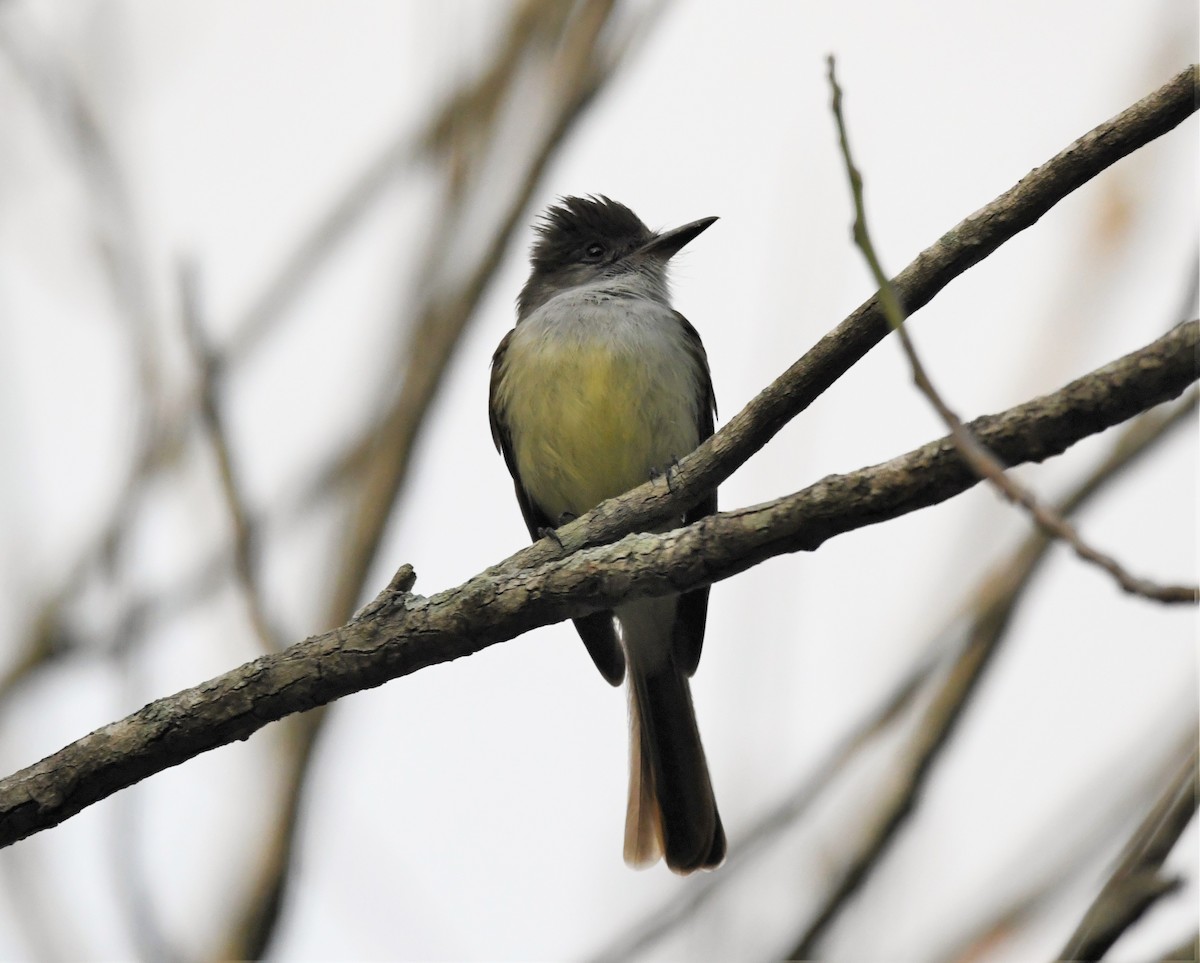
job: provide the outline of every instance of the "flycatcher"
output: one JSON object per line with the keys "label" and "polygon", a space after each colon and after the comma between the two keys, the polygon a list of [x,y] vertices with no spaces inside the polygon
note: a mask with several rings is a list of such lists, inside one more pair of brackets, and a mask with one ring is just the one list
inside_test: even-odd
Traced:
{"label": "flycatcher", "polygon": [[[714,431],[715,401],[705,350],[694,327],[670,305],[667,277],[669,259],[717,219],[711,216],[662,233],[654,233],[627,207],[602,196],[564,198],[543,215],[531,253],[532,272],[519,297],[517,324],[500,343],[492,362],[489,403],[492,434],[512,476],[525,523],[534,538],[671,468]],[[721,864],[727,847],[696,722],[688,680],[697,668],[705,630],[708,588],[677,595],[633,601],[575,620],[575,626],[602,676],[618,686],[629,669],[631,769],[624,847],[624,860],[634,866],[650,865],[664,855],[669,868],[683,874]],[[686,525],[717,510],[715,492],[675,522]]]}

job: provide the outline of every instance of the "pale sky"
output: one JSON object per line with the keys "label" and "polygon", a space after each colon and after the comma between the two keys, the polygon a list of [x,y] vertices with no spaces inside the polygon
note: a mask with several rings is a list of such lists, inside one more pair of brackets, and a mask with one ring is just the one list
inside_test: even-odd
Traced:
{"label": "pale sky", "polygon": [[[607,193],[660,229],[712,214],[722,218],[677,260],[674,296],[708,346],[722,423],[872,292],[868,274],[850,239],[851,208],[829,109],[824,56],[835,53],[876,242],[893,274],[947,230],[1095,125],[1149,93],[1197,57],[1196,9],[1182,0],[732,4],[674,2],[547,169],[525,222],[561,194]],[[571,629],[558,625],[337,703],[306,802],[298,881],[274,950],[278,959],[578,959],[594,953],[695,879],[626,869],[620,858],[626,787],[625,695],[604,685]],[[357,169],[399,131],[416,130],[438,98],[477,70],[503,21],[504,6],[485,0],[436,3],[27,2],[0,4],[0,26],[30,27],[83,78],[125,170],[171,370],[184,373],[172,277],[181,257],[197,264],[211,337],[226,338],[291,243]],[[982,898],[1016,884],[1014,867],[1069,846],[1162,765],[1171,732],[1194,723],[1197,696],[1195,612],[1132,599],[1058,549],[1018,616],[1010,641],[883,870],[830,936],[829,959],[927,960]],[[942,506],[830,541],[815,554],[780,557],[714,588],[705,654],[692,688],[722,816],[733,846],[874,704],[1030,527],[1022,516],[981,487]],[[87,224],[87,193],[5,58],[0,58],[0,103],[14,136],[0,138],[0,539],[18,549],[0,562],[0,627],[16,639],[26,596],[55,581],[112,500],[134,435],[125,415],[132,380],[117,346]],[[969,418],[1049,391],[1154,339],[1175,319],[1197,240],[1195,118],[1087,186],[940,295],[911,325],[919,350],[952,405]],[[19,875],[60,917],[49,946],[59,959],[116,959],[134,953],[110,868],[115,827],[132,821],[154,903],[170,936],[195,955],[238,902],[240,881],[274,801],[263,785],[276,737],[271,729],[162,774],[5,853],[19,867],[0,882],[0,959],[34,954],[5,889]],[[332,448],[390,370],[389,332],[413,293],[436,172],[415,168],[305,287],[280,340],[231,385],[233,439],[255,504],[287,496],[296,460]],[[489,356],[511,324],[531,234],[523,228],[483,299],[434,408],[369,594],[410,561],[422,595],[455,585],[524,545],[526,532],[485,418]],[[229,594],[156,635],[136,679],[119,679],[98,660],[51,673],[5,708],[0,738],[5,773],[21,768],[95,727],[252,658],[236,598]],[[721,488],[722,508],[752,504],[902,453],[944,433],[893,344],[885,341]],[[879,768],[864,767],[701,919],[651,952],[652,959],[763,959],[779,952],[840,861],[859,801],[878,789]],[[1141,574],[1172,581],[1196,580],[1195,422],[1080,517],[1085,534]],[[221,539],[219,524],[197,539],[196,516],[220,518],[212,493],[163,489],[138,528],[135,567],[146,586],[169,582]],[[272,600],[291,639],[317,631],[312,600],[324,530],[315,525],[276,538],[263,561]],[[1175,856],[1190,882],[1143,939],[1118,946],[1114,961],[1154,954],[1195,927],[1196,827]],[[1018,961],[1052,955],[1089,899],[1086,887],[993,958]],[[1111,433],[1018,476],[1053,498],[1107,453]],[[96,620],[113,619],[112,600],[96,596]]]}

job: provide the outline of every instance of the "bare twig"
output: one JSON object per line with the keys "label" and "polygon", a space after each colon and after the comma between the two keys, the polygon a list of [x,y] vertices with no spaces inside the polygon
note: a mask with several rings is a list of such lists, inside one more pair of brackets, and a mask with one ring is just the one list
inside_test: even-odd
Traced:
{"label": "bare twig", "polygon": [[842,90],[836,79],[835,57],[828,57],[828,77],[832,92],[832,108],[838,131],[841,149],[852,193],[855,215],[853,232],[856,245],[860,248],[880,291],[882,309],[892,329],[896,332],[911,368],[915,384],[930,402],[948,427],[959,451],[975,471],[1011,502],[1024,507],[1042,528],[1071,547],[1077,556],[1109,573],[1124,591],[1166,603],[1200,603],[1200,585],[1161,585],[1133,575],[1115,559],[1087,544],[1073,526],[1037,498],[1032,491],[1005,472],[1005,467],[966,430],[960,417],[950,408],[932,382],[917,353],[905,324],[906,316],[896,291],[883,269],[873,245],[866,219],[862,177],[852,158],[842,110]]}
{"label": "bare twig", "polygon": [[[966,648],[925,713],[908,748],[908,759],[876,809],[872,825],[839,878],[789,954],[789,959],[811,958],[825,932],[866,879],[912,811],[933,764],[950,737],[1000,643],[1012,613],[1015,592],[1006,591],[997,596],[995,607],[981,611]],[[904,329],[904,316],[897,290],[888,281],[871,246],[863,208],[861,176],[852,160],[841,110],[841,96],[831,56],[828,74],[833,92],[833,109],[855,205],[855,236],[880,286],[879,297],[883,312],[904,343],[919,386],[947,421],[955,447],[981,478],[992,479],[992,472],[982,471],[971,456],[984,449],[976,436],[943,404],[923,370]],[[1155,589],[1173,601],[1193,598],[1194,589]],[[1042,525],[1056,536],[1066,524],[1059,516],[1059,525]],[[1031,558],[1040,558],[1045,547],[1030,543]],[[1003,475],[999,460],[987,455],[997,465],[996,471]],[[1033,568],[1029,566],[1022,577],[1027,579]]]}
{"label": "bare twig", "polygon": [[[609,608],[619,600],[678,593],[733,576],[767,558],[787,552],[813,550],[831,537],[943,501],[979,483],[946,438],[877,466],[825,479],[798,493],[754,507],[720,513],[688,527],[663,534],[639,534],[530,569],[514,570],[509,561],[430,598],[391,594],[376,601],[369,614],[170,697],[157,700],[131,716],[100,729],[29,768],[0,781],[0,846],[57,824],[99,799],[207,750],[247,736],[268,723],[435,664],[470,654],[539,626]],[[1195,378],[1193,358],[1200,341],[1200,321],[1177,327],[1157,341],[1049,395],[970,424],[982,441],[1010,462],[1051,457],[1077,441],[1182,392]],[[954,714],[948,698],[931,711],[941,715]],[[979,662],[987,648],[977,641],[970,648]]]}
{"label": "bare twig", "polygon": [[[1018,599],[1051,545],[1051,537],[1043,530],[1036,531],[1021,548],[1006,571],[986,582],[966,647],[945,678],[909,743],[901,772],[891,781],[886,795],[877,806],[867,835],[860,841],[847,866],[787,958],[807,959],[813,956],[822,937],[878,863],[914,808],[934,762],[948,741],[997,650],[1012,619]],[[1194,390],[1168,414],[1145,415],[1140,426],[1131,426],[1102,465],[1061,503],[1057,510],[1064,515],[1074,512],[1132,463],[1131,459],[1196,410],[1197,394]]]}

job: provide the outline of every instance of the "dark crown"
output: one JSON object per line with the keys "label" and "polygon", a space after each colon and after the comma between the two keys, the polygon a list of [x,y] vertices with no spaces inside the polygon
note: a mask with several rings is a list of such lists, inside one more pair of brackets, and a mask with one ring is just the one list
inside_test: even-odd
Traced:
{"label": "dark crown", "polygon": [[589,241],[599,238],[625,241],[630,249],[649,239],[652,232],[628,207],[603,195],[591,195],[586,197],[561,197],[560,203],[547,209],[535,225],[537,236],[531,251],[531,259],[535,268],[548,267],[571,261]]}

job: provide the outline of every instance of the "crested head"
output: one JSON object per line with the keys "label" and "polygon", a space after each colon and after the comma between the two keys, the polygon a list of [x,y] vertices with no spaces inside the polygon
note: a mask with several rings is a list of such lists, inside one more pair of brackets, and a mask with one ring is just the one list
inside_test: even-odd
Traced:
{"label": "crested head", "polygon": [[603,243],[611,250],[625,249],[630,252],[651,238],[652,232],[630,208],[603,195],[592,195],[585,197],[567,196],[544,212],[534,227],[537,237],[531,251],[531,261],[535,270],[540,267],[552,269],[556,266],[586,260],[589,255],[589,246],[594,243]]}
{"label": "crested head", "polygon": [[665,260],[630,258],[656,236],[629,207],[602,195],[591,195],[586,197],[568,196],[546,210],[534,226],[536,237],[530,253],[531,273],[518,299],[518,317],[523,318],[557,294],[570,289],[624,275],[643,278],[648,292],[666,298]]}

